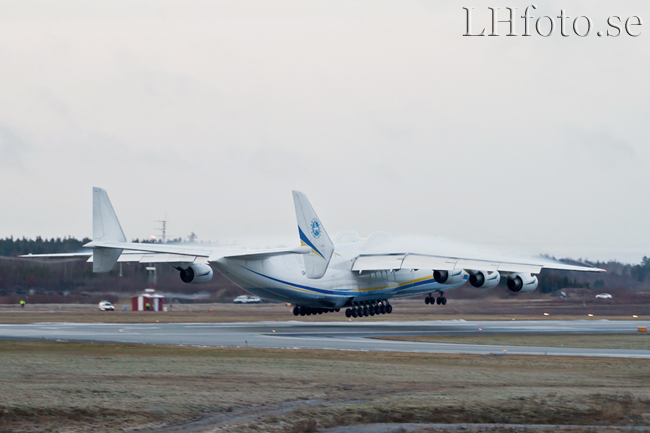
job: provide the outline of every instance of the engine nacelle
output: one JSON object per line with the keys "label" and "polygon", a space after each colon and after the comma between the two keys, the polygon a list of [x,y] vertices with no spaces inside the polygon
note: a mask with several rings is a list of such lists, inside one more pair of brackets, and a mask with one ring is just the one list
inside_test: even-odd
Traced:
{"label": "engine nacelle", "polygon": [[534,291],[538,286],[538,278],[535,276],[528,273],[517,273],[511,275],[508,277],[507,286],[510,291],[517,293],[530,293]]}
{"label": "engine nacelle", "polygon": [[474,287],[483,289],[487,289],[496,287],[499,283],[501,277],[499,271],[471,271],[469,279],[470,284]]}
{"label": "engine nacelle", "polygon": [[444,270],[440,271],[436,269],[433,274],[434,280],[440,284],[454,284],[462,282],[466,279],[467,272],[462,269],[455,269],[452,271],[448,271]]}
{"label": "engine nacelle", "polygon": [[184,269],[180,267],[180,275],[181,279],[184,283],[199,284],[208,282],[212,279],[214,274],[212,267],[206,264],[193,264],[188,267]]}

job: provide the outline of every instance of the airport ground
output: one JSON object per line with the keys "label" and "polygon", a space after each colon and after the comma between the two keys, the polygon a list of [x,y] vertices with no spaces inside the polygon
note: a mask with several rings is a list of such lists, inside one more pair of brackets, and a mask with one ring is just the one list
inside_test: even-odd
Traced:
{"label": "airport ground", "polygon": [[461,320],[567,320],[578,319],[593,320],[606,319],[613,320],[650,320],[650,296],[647,302],[621,302],[605,299],[576,300],[572,299],[518,297],[511,299],[492,298],[475,300],[452,299],[444,306],[424,304],[424,297],[390,301],[394,308],[392,314],[354,319],[347,319],[343,312],[322,314],[313,316],[293,316],[290,306],[279,303],[245,304],[175,304],[165,312],[132,312],[130,303],[116,304],[115,312],[99,312],[96,304],[29,304],[23,309],[18,305],[0,305],[0,323],[70,322],[77,323],[95,322],[116,323],[148,323],[157,321],[181,323],[204,322],[239,322],[296,320],[309,322],[336,321],[380,321]]}
{"label": "airport ground", "polygon": [[[616,426],[650,425],[650,361],[626,359],[430,354],[412,353],[209,348],[87,343],[19,342],[0,342],[0,431],[11,432],[126,431],[177,432],[258,431],[281,432],[304,432],[374,423],[397,423],[410,426],[414,423],[495,423],[495,427],[483,427],[479,431],[522,431],[497,424],[608,426],[604,431],[619,431]],[[528,431],[597,431],[592,427],[528,427]],[[463,431],[453,427],[437,427],[428,426],[414,431]]]}
{"label": "airport ground", "polygon": [[[98,343],[0,341],[0,432],[111,432],[115,431],[180,432],[347,432],[366,427],[366,431],[499,431],[532,431],[539,432],[626,431],[629,426],[650,426],[650,362],[646,359],[551,356],[483,355],[316,350],[191,347]],[[509,320],[598,319],[647,321],[650,317],[649,306],[629,303],[510,299],[490,301],[455,300],[444,307],[426,305],[420,300],[394,301],[395,313],[352,321],[474,320]],[[171,312],[99,312],[95,305],[59,305],[0,306],[0,323],[73,322],[150,323],[154,322],[315,321],[349,320],[341,313],[295,318],[287,305],[177,304]],[[617,348],[622,347],[650,350],[650,335],[618,334],[614,335],[491,335],[481,336],[389,337],[439,342]]]}

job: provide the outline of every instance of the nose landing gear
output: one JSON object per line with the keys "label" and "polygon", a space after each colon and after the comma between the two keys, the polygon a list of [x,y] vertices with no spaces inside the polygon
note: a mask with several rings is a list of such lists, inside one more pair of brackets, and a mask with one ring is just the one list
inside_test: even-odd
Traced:
{"label": "nose landing gear", "polygon": [[440,296],[437,298],[433,297],[430,293],[425,299],[425,304],[429,305],[436,305],[434,304],[441,305],[446,305],[447,301],[447,300],[444,296],[444,292],[440,292]]}

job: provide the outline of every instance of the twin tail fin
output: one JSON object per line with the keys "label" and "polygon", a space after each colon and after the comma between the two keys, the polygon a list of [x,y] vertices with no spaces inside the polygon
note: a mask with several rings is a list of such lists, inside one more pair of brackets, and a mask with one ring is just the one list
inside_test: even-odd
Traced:
{"label": "twin tail fin", "polygon": [[328,267],[329,263],[334,251],[334,246],[323,225],[311,205],[305,194],[298,191],[293,191],[293,196],[298,225],[300,239],[301,245],[311,248],[311,252],[303,255],[306,277],[316,279],[323,277]]}
{"label": "twin tail fin", "polygon": [[[111,203],[105,190],[101,188],[93,187],[93,241],[114,242],[126,242],[126,238]],[[100,273],[110,272],[122,253],[122,249],[95,247],[93,249],[93,272]]]}

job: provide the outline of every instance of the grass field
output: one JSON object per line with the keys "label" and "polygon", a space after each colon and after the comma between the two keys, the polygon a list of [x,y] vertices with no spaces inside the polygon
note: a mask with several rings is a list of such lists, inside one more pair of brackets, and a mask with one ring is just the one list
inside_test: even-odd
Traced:
{"label": "grass field", "polygon": [[607,334],[597,335],[591,334],[565,335],[552,334],[546,335],[478,335],[472,336],[466,335],[444,336],[408,336],[374,337],[378,339],[438,343],[471,344],[510,346],[562,347],[581,348],[616,349],[639,350],[650,350],[650,335],[645,333],[637,334]]}
{"label": "grass field", "polygon": [[[487,356],[331,351],[239,349],[44,342],[0,342],[0,432],[110,432],[114,431],[187,432],[307,432],[334,426],[389,422],[570,424],[587,425],[650,425],[650,360],[549,357]],[[451,300],[447,306],[428,306],[419,300],[394,300],[394,314],[351,320],[362,321],[419,320],[539,320],[580,319],[641,320],[650,320],[650,308],[645,305],[604,302],[580,303],[554,299],[513,299],[505,300]],[[325,314],[309,317],[293,316],[285,304],[235,305],[176,304],[171,312],[123,312],[98,312],[96,305],[28,305],[24,310],[12,305],[0,305],[0,323],[71,322],[144,323],[161,322],[308,321],[348,321],[343,314]],[[501,336],[403,337],[410,340],[481,344],[625,348],[649,349],[650,335],[554,336]],[[553,428],[534,431],[583,431],[575,428]]]}
{"label": "grass field", "polygon": [[650,304],[627,303],[613,303],[608,300],[594,300],[589,303],[576,302],[572,300],[519,298],[504,300],[497,299],[483,300],[450,300],[447,306],[435,306],[425,305],[421,299],[396,300],[391,302],[394,308],[393,314],[355,319],[347,319],[343,313],[325,314],[313,316],[292,316],[291,307],[281,304],[258,304],[246,305],[224,304],[175,304],[169,312],[134,312],[127,306],[128,311],[121,311],[125,305],[117,305],[117,312],[99,312],[96,305],[62,304],[52,304],[28,305],[24,310],[15,305],[0,305],[0,323],[71,322],[141,323],[154,322],[205,322],[274,321],[298,320],[303,321],[337,321],[448,320],[456,319],[473,320],[550,320],[573,319],[596,320],[602,319],[617,320],[650,320]]}
{"label": "grass field", "polygon": [[610,425],[650,425],[650,362],[646,360],[549,357],[487,356],[330,351],[236,349],[46,342],[0,342],[0,432],[103,432],[141,429],[160,432],[255,431],[286,432],[304,432],[332,426],[379,422],[463,422]]}

